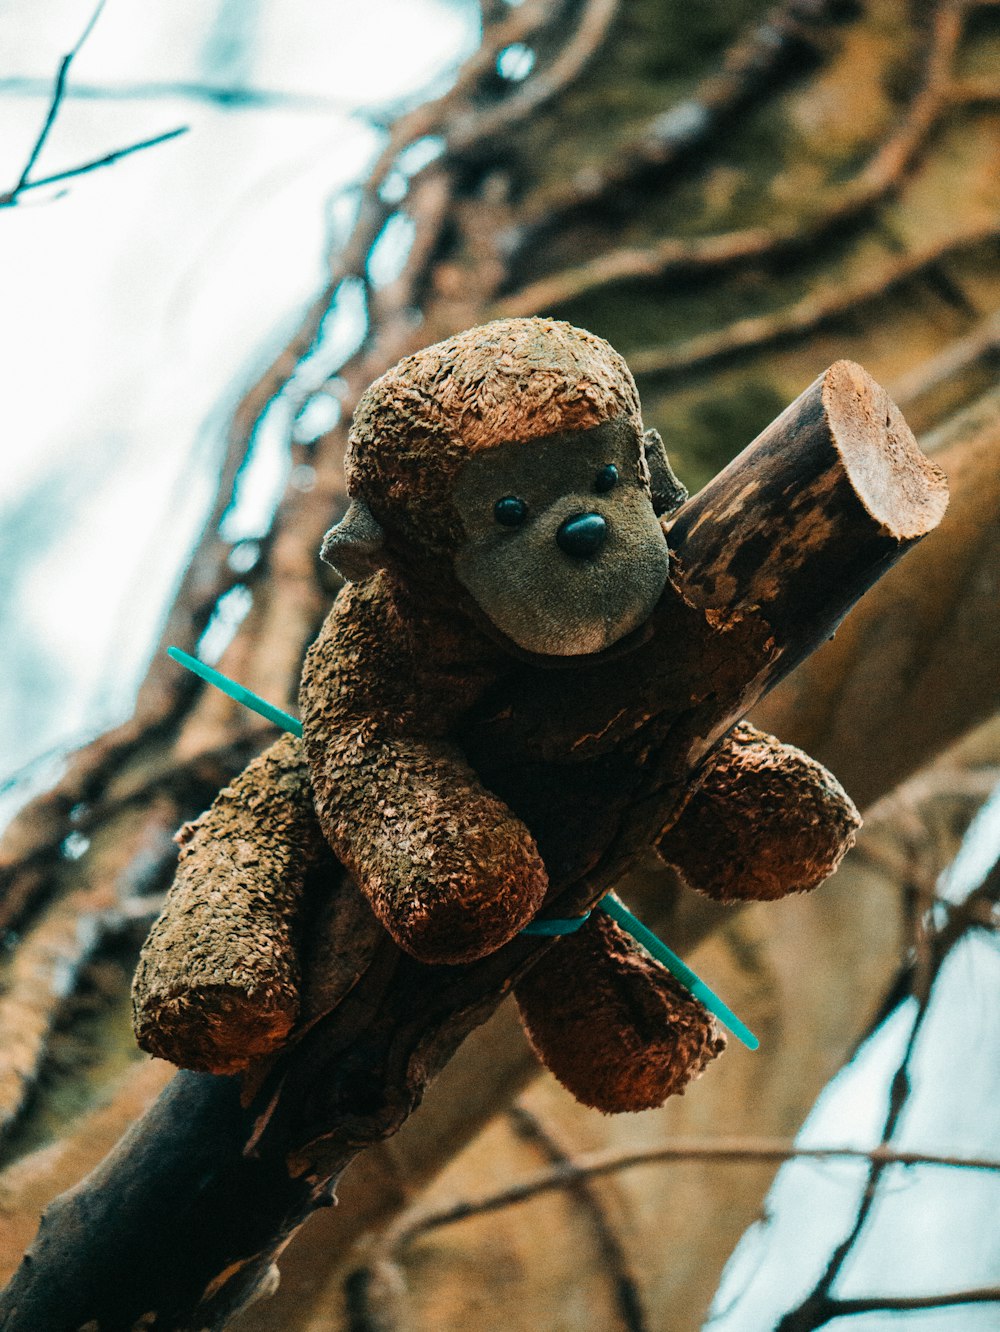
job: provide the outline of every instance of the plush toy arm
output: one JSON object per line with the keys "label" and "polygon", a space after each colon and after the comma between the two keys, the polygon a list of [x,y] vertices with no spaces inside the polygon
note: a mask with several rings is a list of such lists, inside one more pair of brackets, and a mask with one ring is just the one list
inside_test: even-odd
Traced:
{"label": "plush toy arm", "polygon": [[830,875],[853,843],[862,819],[835,777],[799,749],[784,744],[747,723],[740,723],[719,743],[701,785],[656,846],[663,859],[676,868],[689,885],[719,900],[776,899],[792,892],[811,890]]}
{"label": "plush toy arm", "polygon": [[451,672],[415,647],[412,635],[401,628],[381,576],[344,590],[307,658],[301,692],[301,709],[319,822],[331,845],[366,894],[374,912],[398,944],[420,960],[432,963],[464,963],[492,952],[516,934],[536,913],[548,887],[544,867],[528,828],[500,800],[483,787],[458,748],[447,739],[450,722],[467,705],[473,672]]}
{"label": "plush toy arm", "polygon": [[602,911],[597,910],[579,931],[560,940],[516,985],[515,994],[529,1039],[544,1063],[579,1101],[607,1113],[644,1110],[661,1104],[670,1095],[680,1093],[725,1046],[725,1040],[707,1010]]}
{"label": "plush toy arm", "polygon": [[304,877],[326,851],[312,805],[309,774],[300,740],[286,735],[257,758],[216,799],[210,810],[180,831],[180,862],[163,912],[143,947],[133,986],[134,1023],[139,1046],[184,1067],[219,1073],[233,1073],[284,1043],[299,1011],[299,921]]}

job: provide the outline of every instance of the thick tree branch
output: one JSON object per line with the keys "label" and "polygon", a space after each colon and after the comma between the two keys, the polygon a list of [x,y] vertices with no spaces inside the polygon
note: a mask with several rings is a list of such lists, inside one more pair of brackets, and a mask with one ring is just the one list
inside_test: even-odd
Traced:
{"label": "thick tree branch", "polygon": [[802,747],[835,770],[863,810],[1000,708],[1000,680],[994,665],[1000,657],[1000,618],[996,613],[996,591],[1000,578],[1000,392],[989,393],[924,443],[950,479],[950,507],[935,537],[873,591],[840,629],[786,684],[755,709],[754,722]]}

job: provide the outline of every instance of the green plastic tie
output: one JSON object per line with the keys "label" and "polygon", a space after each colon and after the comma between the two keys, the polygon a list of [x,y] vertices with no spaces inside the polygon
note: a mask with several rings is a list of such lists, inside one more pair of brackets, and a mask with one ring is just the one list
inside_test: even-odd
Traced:
{"label": "green plastic tie", "polygon": [[302,723],[290,714],[264,700],[257,695],[179,648],[172,646],[166,650],[169,657],[217,688],[234,700],[254,711],[268,720],[300,737],[302,736]]}
{"label": "green plastic tie", "polygon": [[588,910],[583,916],[568,918],[537,918],[521,929],[520,933],[548,937],[559,937],[575,933],[583,926],[593,913]]}
{"label": "green plastic tie", "polygon": [[693,970],[613,896],[608,895],[599,903],[600,907],[630,934],[712,1013],[750,1050],[759,1049],[759,1040]]}
{"label": "green plastic tie", "polygon": [[[759,1048],[759,1040],[691,968],[616,899],[609,893],[598,905],[656,959],[729,1030],[751,1051]],[[302,725],[299,720],[180,649],[172,646],[167,648],[168,656],[236,701],[297,736],[302,736]],[[585,916],[563,919],[541,919],[530,923],[520,932],[527,935],[558,936],[575,933],[591,915],[589,911]]]}

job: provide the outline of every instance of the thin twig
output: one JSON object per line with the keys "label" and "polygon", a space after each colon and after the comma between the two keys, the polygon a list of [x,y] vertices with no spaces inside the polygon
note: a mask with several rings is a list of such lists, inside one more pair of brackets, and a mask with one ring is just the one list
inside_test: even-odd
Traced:
{"label": "thin twig", "polygon": [[[359,108],[356,102],[323,95],[271,89],[177,81],[119,82],[112,84],[92,84],[77,82],[63,90],[62,100],[111,101],[189,100],[208,103],[228,109],[263,108],[298,111],[336,112],[361,118],[376,113],[375,108]],[[51,83],[40,78],[16,77],[0,78],[0,95],[31,96],[50,95]]]}
{"label": "thin twig", "polygon": [[[101,157],[80,165],[26,183],[19,187],[21,193],[85,174],[114,163],[137,152],[162,144],[188,132],[190,126],[181,126],[163,133],[110,152]],[[9,205],[16,200],[0,199],[0,205],[5,204]]]}
{"label": "thin twig", "polygon": [[822,1161],[839,1160],[863,1161],[879,1165],[928,1166],[1000,1172],[1000,1160],[915,1152],[899,1152],[882,1145],[868,1150],[843,1147],[805,1147],[779,1140],[743,1138],[693,1139],[680,1139],[666,1146],[648,1149],[582,1154],[572,1163],[536,1173],[520,1183],[477,1200],[465,1201],[415,1216],[401,1218],[393,1237],[393,1249],[401,1249],[425,1232],[531,1200],[540,1194],[568,1187],[580,1179],[590,1179],[640,1166],[696,1160],[702,1163],[780,1163],[797,1159]]}
{"label": "thin twig", "polygon": [[[925,990],[916,994],[917,1010],[902,1057],[891,1081],[878,1152],[885,1153],[907,1106],[912,1088],[910,1072],[918,1041],[930,1008],[934,983],[947,956],[973,922],[976,904],[983,901],[995,902],[1000,894],[1000,861],[997,861],[982,884],[960,904],[963,910],[952,913],[930,941],[929,975]],[[883,1174],[890,1161],[882,1154],[871,1157],[868,1173],[853,1222],[848,1232],[834,1249],[826,1266],[808,1295],[780,1319],[774,1332],[813,1332],[835,1316],[830,1309],[836,1303],[829,1294],[863,1230],[874,1206]],[[913,962],[906,970],[913,977]]]}
{"label": "thin twig", "polygon": [[[622,1326],[629,1332],[645,1332],[648,1325],[643,1308],[639,1285],[625,1248],[615,1231],[599,1193],[594,1189],[590,1178],[585,1176],[568,1186],[568,1190],[579,1202],[587,1215],[611,1283]],[[540,1120],[522,1105],[516,1105],[509,1111],[509,1118],[519,1138],[539,1146],[554,1168],[572,1168],[578,1163],[558,1142]]]}
{"label": "thin twig", "polygon": [[66,95],[66,83],[73,62],[92,32],[106,4],[106,0],[99,0],[79,39],[60,62],[45,120],[32,148],[19,179],[12,190],[0,195],[0,208],[16,206],[21,195],[27,191],[76,177],[110,165],[137,152],[159,145],[187,132],[189,126],[183,126],[116,150],[77,166],[33,180],[29,177],[40,156]]}
{"label": "thin twig", "polygon": [[81,35],[70,51],[63,56],[59,66],[46,117],[18,181],[9,196],[4,196],[0,201],[14,201],[22,190],[26,188],[30,174],[43,148],[54,123],[63,99],[66,81],[73,62],[92,32],[106,4],[106,0],[99,0]]}
{"label": "thin twig", "polygon": [[830,1312],[825,1321],[867,1312],[918,1310],[952,1307],[959,1305],[993,1302],[1000,1302],[1000,1285],[935,1295],[917,1296],[883,1296],[849,1299],[830,1298],[829,1302]]}

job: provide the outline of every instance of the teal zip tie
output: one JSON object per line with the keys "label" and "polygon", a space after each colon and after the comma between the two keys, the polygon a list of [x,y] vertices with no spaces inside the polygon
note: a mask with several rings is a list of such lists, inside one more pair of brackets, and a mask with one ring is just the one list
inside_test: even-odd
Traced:
{"label": "teal zip tie", "polygon": [[588,910],[583,916],[569,918],[537,918],[521,929],[520,933],[531,935],[552,937],[572,934],[579,930],[591,916],[592,912]]}
{"label": "teal zip tie", "polygon": [[302,733],[302,723],[290,714],[264,700],[257,695],[177,647],[171,646],[166,649],[168,656],[239,703],[256,712],[268,720],[300,737]]}
{"label": "teal zip tie", "polygon": [[607,895],[598,905],[629,933],[654,957],[664,965],[678,981],[712,1013],[750,1050],[759,1049],[759,1040],[700,978],[694,971],[690,968],[649,929],[611,895]]}
{"label": "teal zip tie", "polygon": [[[656,959],[729,1030],[751,1051],[759,1049],[759,1040],[691,968],[616,899],[609,894],[597,904]],[[233,699],[301,738],[303,726],[299,720],[180,649],[172,646],[167,648],[168,656]],[[540,919],[531,922],[521,930],[522,934],[553,937],[575,933],[589,919],[591,911],[580,917]]]}

